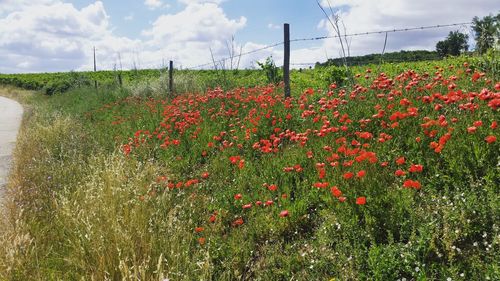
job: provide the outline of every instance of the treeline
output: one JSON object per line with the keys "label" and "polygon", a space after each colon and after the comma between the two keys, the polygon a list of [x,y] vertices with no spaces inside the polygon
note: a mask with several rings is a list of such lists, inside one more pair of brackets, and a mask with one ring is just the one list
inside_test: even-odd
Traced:
{"label": "treeline", "polygon": [[[386,53],[384,54],[372,54],[360,56],[346,57],[346,61],[348,66],[356,65],[360,65],[375,64],[383,62],[389,63],[394,62],[408,62],[434,60],[439,60],[441,58],[436,51],[417,50],[415,51],[406,51],[402,50],[404,51]],[[334,66],[343,66],[344,64],[343,58],[336,58],[334,59],[328,59],[326,62],[322,63],[317,62],[315,66],[317,67]]]}

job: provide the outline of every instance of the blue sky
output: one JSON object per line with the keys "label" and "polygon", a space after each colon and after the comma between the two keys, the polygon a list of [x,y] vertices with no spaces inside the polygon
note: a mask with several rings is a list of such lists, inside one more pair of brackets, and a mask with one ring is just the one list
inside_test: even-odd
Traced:
{"label": "blue sky", "polygon": [[[238,18],[243,15],[247,18],[247,24],[246,28],[238,32],[238,38],[244,41],[253,41],[265,43],[277,41],[282,35],[282,31],[272,29],[268,27],[269,24],[280,25],[287,22],[294,26],[293,30],[296,35],[302,37],[317,34],[326,34],[317,28],[318,21],[324,16],[314,0],[308,1],[301,0],[297,1],[292,0],[233,0],[231,1],[225,1],[220,4],[229,18]],[[154,19],[165,13],[177,13],[183,10],[185,5],[176,1],[162,1],[163,5],[162,7],[151,9],[146,6],[143,1],[133,0],[123,0],[121,1],[103,1],[106,9],[110,16],[110,20],[118,35],[132,37],[139,37],[142,30],[146,29]],[[76,8],[81,9],[95,2],[88,0],[78,0],[76,1],[67,1],[74,4]],[[289,4],[293,1],[293,5]]]}
{"label": "blue sky", "polygon": [[[211,51],[216,60],[228,56],[227,42],[234,36],[235,51],[248,52],[282,40],[282,26],[284,22],[291,23],[291,38],[299,38],[332,35],[333,31],[315,0],[124,0],[120,1],[100,0],[0,0],[0,73],[88,70],[92,68],[92,47],[97,46],[98,69],[111,69],[121,63],[125,69],[135,66],[143,68],[159,67],[163,60],[174,60],[177,66],[187,67],[211,61]],[[346,26],[347,33],[463,22],[469,21],[475,16],[482,16],[499,11],[500,7],[497,0],[443,0],[439,1],[431,0],[320,0],[324,7],[332,6]],[[457,29],[472,36],[469,26],[389,34],[387,51],[423,49],[433,50],[436,42],[445,38],[449,31]],[[340,56],[340,45],[337,39],[292,44],[292,63],[323,61]],[[382,51],[384,35],[371,35],[351,38],[349,44],[352,56]],[[255,67],[255,62],[272,55],[279,65],[282,58],[281,46],[242,57],[239,67]],[[237,67],[226,64],[225,68]]]}

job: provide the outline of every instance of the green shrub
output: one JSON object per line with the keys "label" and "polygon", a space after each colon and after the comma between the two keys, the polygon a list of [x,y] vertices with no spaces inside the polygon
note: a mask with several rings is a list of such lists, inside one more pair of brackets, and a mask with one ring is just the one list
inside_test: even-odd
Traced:
{"label": "green shrub", "polygon": [[262,69],[265,73],[267,78],[268,83],[277,84],[283,79],[281,74],[280,73],[280,68],[276,66],[272,56],[268,57],[264,63],[257,62],[257,63]]}
{"label": "green shrub", "polygon": [[332,66],[326,66],[328,67],[323,67],[319,68],[318,73],[319,79],[323,82],[325,87],[327,87],[332,84],[336,84],[339,86],[345,85],[345,84],[348,79],[348,69],[347,71],[344,67]]}

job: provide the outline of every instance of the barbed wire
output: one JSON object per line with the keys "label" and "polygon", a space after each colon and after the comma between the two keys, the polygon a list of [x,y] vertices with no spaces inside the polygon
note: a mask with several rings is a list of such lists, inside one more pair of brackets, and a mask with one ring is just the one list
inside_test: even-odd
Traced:
{"label": "barbed wire", "polygon": [[[234,56],[233,58],[239,57],[255,53],[268,49],[273,48],[280,45],[284,44],[284,42],[278,42],[280,43],[276,43],[255,49],[251,51],[243,52]],[[191,67],[185,68],[188,69],[194,69],[206,66],[213,65],[214,61],[198,65]],[[220,62],[221,63],[231,59],[231,57],[229,57],[225,58],[216,60],[216,62]]]}
{"label": "barbed wire", "polygon": [[[393,29],[374,31],[363,32],[341,35],[323,36],[307,38],[301,38],[291,39],[290,42],[296,42],[313,41],[329,39],[343,37],[353,37],[370,35],[412,31],[433,29],[460,26],[462,27],[473,24],[473,22],[464,22],[460,23],[456,23],[440,25],[435,25],[414,27]],[[282,41],[268,45],[249,51],[240,53],[232,57],[228,57],[197,65],[189,67],[183,68],[188,70],[192,70],[214,65],[214,64],[218,63],[222,64],[233,59],[252,54],[276,47],[284,44],[286,42]],[[311,65],[316,63],[291,63],[291,65],[297,65],[295,66],[306,65]]]}
{"label": "barbed wire", "polygon": [[[440,59],[442,58],[435,56],[437,57],[427,58],[421,58],[393,59],[383,59],[382,61],[386,63],[400,63],[405,62],[426,61],[431,61]],[[375,64],[379,63],[379,60],[359,60],[349,61],[349,57],[347,61],[348,65],[352,66],[363,65],[371,64]],[[297,62],[295,63],[290,63],[290,65],[297,66],[310,66],[318,64],[320,62]],[[342,65],[342,61],[338,64],[334,63],[328,64],[328,62],[324,63],[320,63],[320,64],[325,65],[325,64],[332,65]]]}
{"label": "barbed wire", "polygon": [[471,22],[465,22],[463,23],[458,23],[442,25],[422,26],[419,27],[403,28],[386,30],[374,31],[355,33],[342,35],[324,36],[308,38],[303,38],[293,39],[289,42],[310,41],[323,40],[327,39],[343,37],[352,37],[369,35],[378,34],[392,33],[399,32],[403,32],[419,30],[433,29],[457,26],[462,26],[474,24]]}
{"label": "barbed wire", "polygon": [[311,61],[311,63],[303,62],[298,62],[294,63],[290,63],[290,65],[295,66],[304,66],[315,65],[316,63],[317,62],[312,63]]}

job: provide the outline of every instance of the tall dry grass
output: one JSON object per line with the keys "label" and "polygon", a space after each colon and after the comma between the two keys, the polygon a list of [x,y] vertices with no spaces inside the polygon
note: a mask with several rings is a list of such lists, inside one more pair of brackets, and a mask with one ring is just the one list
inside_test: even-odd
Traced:
{"label": "tall dry grass", "polygon": [[188,279],[187,274],[208,277],[208,258],[203,252],[193,255],[191,248],[199,246],[192,231],[196,224],[191,218],[204,211],[204,206],[189,199],[190,194],[181,195],[168,192],[153,179],[169,173],[164,164],[151,161],[141,162],[127,158],[117,151],[110,151],[99,147],[98,138],[86,132],[80,120],[49,108],[43,101],[44,97],[35,98],[37,105],[11,91],[12,97],[22,101],[32,109],[24,121],[14,155],[15,161],[8,185],[5,215],[0,227],[0,280],[161,280],[168,279],[177,280]]}

